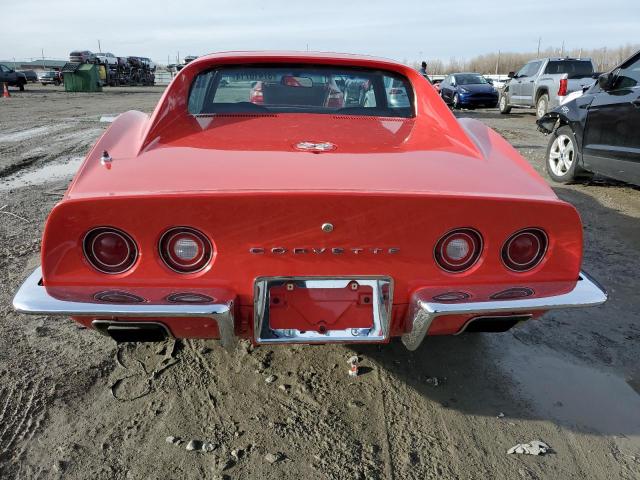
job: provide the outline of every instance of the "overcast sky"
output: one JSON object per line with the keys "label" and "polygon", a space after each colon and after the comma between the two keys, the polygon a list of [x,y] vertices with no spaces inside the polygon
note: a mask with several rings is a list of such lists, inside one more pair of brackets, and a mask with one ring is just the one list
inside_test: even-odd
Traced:
{"label": "overcast sky", "polygon": [[138,1],[36,0],[1,0],[0,5],[0,59],[39,57],[43,48],[46,57],[65,59],[72,49],[87,49],[98,52],[98,38],[103,50],[119,56],[147,56],[160,63],[175,62],[176,55],[199,55],[216,51],[270,49],[317,50],[372,54],[411,62],[424,58],[470,58],[478,54],[498,51],[536,51],[539,36],[543,47],[561,45],[564,39],[566,49],[576,48],[615,47],[640,41],[640,0],[439,0],[340,0],[241,0],[233,1],[211,0]]}

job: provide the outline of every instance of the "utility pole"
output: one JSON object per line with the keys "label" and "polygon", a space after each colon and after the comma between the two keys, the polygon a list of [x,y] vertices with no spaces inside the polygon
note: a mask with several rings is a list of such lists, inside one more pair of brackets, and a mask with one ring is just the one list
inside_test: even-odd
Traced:
{"label": "utility pole", "polygon": [[562,42],[561,53],[561,57],[564,57],[565,43],[564,39]]}
{"label": "utility pole", "polygon": [[541,42],[541,38],[540,36],[538,40],[537,53],[537,58],[540,58],[540,52]]}
{"label": "utility pole", "polygon": [[179,64],[180,64],[179,50],[177,53],[177,57],[176,57],[177,59],[176,63]]}
{"label": "utility pole", "polygon": [[44,70],[46,68],[45,65],[44,53],[43,49],[41,49],[42,59],[42,64]]}
{"label": "utility pole", "polygon": [[499,49],[496,64],[495,70],[495,74],[498,75],[499,69],[499,65],[501,52]]}
{"label": "utility pole", "polygon": [[98,39],[98,44],[99,48],[98,49],[100,54],[101,52],[101,46],[100,39]]}

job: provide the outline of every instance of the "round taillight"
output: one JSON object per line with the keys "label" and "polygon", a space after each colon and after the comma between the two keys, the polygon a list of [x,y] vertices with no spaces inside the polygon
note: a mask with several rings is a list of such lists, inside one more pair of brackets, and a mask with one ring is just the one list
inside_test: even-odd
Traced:
{"label": "round taillight", "polygon": [[451,231],[444,235],[437,243],[434,252],[434,256],[437,263],[443,270],[454,273],[459,273],[465,271],[475,264],[480,256],[482,249],[482,238],[478,232],[469,228],[464,228]]}
{"label": "round taillight", "polygon": [[517,231],[506,241],[502,249],[502,260],[506,267],[517,272],[522,272],[530,270],[540,263],[546,252],[548,242],[545,232],[539,229],[533,228]]}
{"label": "round taillight", "polygon": [[133,267],[138,255],[138,250],[136,245],[132,238],[124,232],[110,227],[101,227],[90,230],[85,236],[83,242],[83,248],[85,257],[93,267],[103,273],[114,274],[122,273]]}
{"label": "round taillight", "polygon": [[159,247],[161,257],[166,265],[171,269],[179,273],[193,273],[202,270],[211,261],[213,250],[211,243],[206,236],[197,230],[189,227],[177,227],[169,230],[163,234],[160,240]]}

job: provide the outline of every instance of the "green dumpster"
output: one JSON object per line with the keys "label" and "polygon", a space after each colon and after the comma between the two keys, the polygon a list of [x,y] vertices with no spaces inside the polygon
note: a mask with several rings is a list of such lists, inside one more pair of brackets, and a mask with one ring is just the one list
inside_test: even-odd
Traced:
{"label": "green dumpster", "polygon": [[74,69],[70,68],[64,71],[64,84],[66,92],[101,92],[102,89],[98,75],[97,69],[95,64],[77,64],[77,68]]}

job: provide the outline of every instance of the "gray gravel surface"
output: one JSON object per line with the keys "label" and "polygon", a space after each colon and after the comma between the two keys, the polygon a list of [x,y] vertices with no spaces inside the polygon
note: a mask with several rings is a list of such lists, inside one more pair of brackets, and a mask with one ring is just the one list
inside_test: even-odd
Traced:
{"label": "gray gravel surface", "polygon": [[[588,184],[553,187],[560,197],[578,207],[585,226],[585,268],[606,286],[612,297],[606,305],[590,310],[553,313],[505,334],[428,338],[417,352],[408,352],[401,345],[252,348],[245,342],[229,353],[211,341],[116,346],[111,340],[80,328],[67,319],[18,315],[9,307],[13,293],[37,262],[43,221],[70,179],[76,156],[82,156],[105,127],[98,117],[133,109],[150,112],[162,92],[160,88],[110,89],[103,94],[67,94],[51,86],[20,93],[0,103],[0,206],[0,271],[0,478],[131,479],[203,478],[260,479],[377,479],[479,478],[532,479],[640,479],[640,340],[638,278],[640,267],[640,194],[637,188],[599,178]],[[495,111],[458,112],[479,119],[499,131],[541,172],[547,139],[535,131],[532,112],[501,116]],[[546,456],[506,455],[509,447],[539,439],[553,448]],[[360,376],[349,377],[346,360],[355,354],[360,357]]]}

